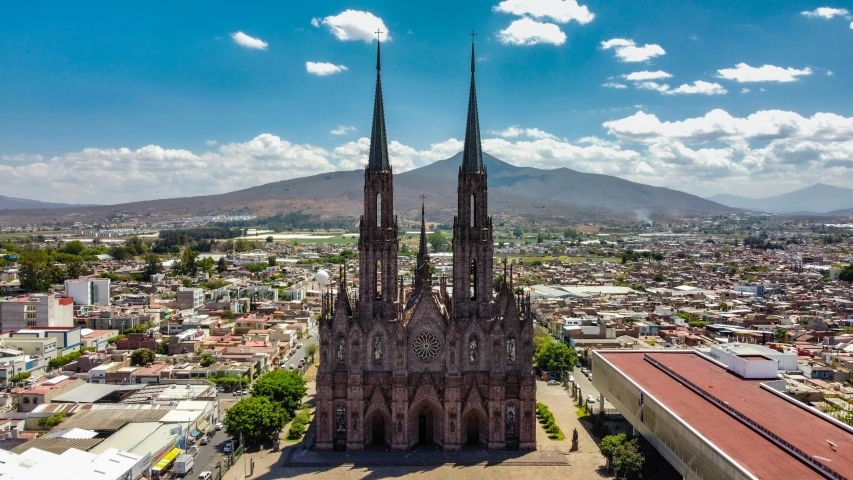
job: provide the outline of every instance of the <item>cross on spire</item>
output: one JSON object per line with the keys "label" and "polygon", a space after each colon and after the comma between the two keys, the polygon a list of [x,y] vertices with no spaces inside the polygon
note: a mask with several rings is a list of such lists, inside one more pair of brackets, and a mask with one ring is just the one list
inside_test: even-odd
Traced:
{"label": "cross on spire", "polygon": [[380,35],[384,32],[379,29],[378,28],[376,32],[373,32],[377,34],[377,41],[380,41]]}

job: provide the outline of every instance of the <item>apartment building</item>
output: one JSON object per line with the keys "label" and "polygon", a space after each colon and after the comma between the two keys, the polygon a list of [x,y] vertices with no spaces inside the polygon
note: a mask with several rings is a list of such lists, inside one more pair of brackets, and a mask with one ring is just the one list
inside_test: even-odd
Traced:
{"label": "apartment building", "polygon": [[93,278],[81,277],[81,278],[65,281],[65,294],[73,298],[74,304],[81,305],[110,305],[110,290],[111,280],[108,278]]}
{"label": "apartment building", "polygon": [[12,331],[30,327],[70,327],[74,325],[73,306],[73,301],[72,297],[59,296],[52,294],[34,294],[0,302],[0,331]]}

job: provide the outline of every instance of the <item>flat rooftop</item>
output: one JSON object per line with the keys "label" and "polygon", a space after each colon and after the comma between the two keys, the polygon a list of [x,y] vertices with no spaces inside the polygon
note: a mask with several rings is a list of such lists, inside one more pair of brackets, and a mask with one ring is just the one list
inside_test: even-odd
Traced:
{"label": "flat rooftop", "polygon": [[[628,377],[649,395],[654,398],[736,462],[758,477],[764,479],[790,478],[805,479],[825,477],[801,461],[700,395],[676,380],[643,357],[647,355],[743,414],[823,464],[847,477],[853,476],[853,435],[848,431],[812,412],[760,388],[760,384],[767,380],[749,380],[743,379],[697,354],[690,352],[622,352],[597,351],[599,355]],[[830,448],[829,442],[834,442],[835,448]]]}

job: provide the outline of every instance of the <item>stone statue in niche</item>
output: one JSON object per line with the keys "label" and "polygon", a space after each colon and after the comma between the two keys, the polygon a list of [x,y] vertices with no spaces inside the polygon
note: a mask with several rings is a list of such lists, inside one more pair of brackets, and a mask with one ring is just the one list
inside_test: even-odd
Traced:
{"label": "stone statue in niche", "polygon": [[375,364],[381,364],[383,355],[383,341],[382,336],[378,335],[374,338],[374,353],[373,358]]}
{"label": "stone statue in niche", "polygon": [[450,432],[453,433],[455,432],[455,422],[452,420],[451,420],[449,425],[450,427]]}
{"label": "stone statue in niche", "polygon": [[506,420],[507,426],[506,428],[507,434],[514,434],[516,426],[516,420],[515,405],[507,405],[507,413]]}
{"label": "stone statue in niche", "polygon": [[336,357],[338,364],[345,364],[345,339],[339,336],[337,346]]}
{"label": "stone statue in niche", "polygon": [[358,429],[358,418],[357,414],[353,413],[351,416],[352,422],[351,422],[353,431],[357,431]]}
{"label": "stone statue in niche", "polygon": [[515,360],[515,340],[512,336],[507,339],[507,353],[506,351],[507,359],[507,364],[514,364]]}
{"label": "stone statue in niche", "polygon": [[494,429],[496,432],[500,430],[500,414],[497,410],[494,413]]}
{"label": "stone statue in niche", "polygon": [[403,417],[402,415],[398,415],[397,418],[397,431],[398,433],[402,433],[402,421]]}
{"label": "stone statue in niche", "polygon": [[452,351],[450,353],[450,364],[453,365],[455,364],[455,353],[456,352]]}
{"label": "stone statue in niche", "polygon": [[469,348],[469,359],[471,364],[473,365],[477,364],[478,360],[478,345],[476,337],[471,337]]}

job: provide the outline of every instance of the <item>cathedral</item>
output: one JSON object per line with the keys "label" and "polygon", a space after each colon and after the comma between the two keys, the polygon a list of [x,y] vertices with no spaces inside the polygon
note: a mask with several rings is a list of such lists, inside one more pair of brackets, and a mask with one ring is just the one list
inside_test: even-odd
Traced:
{"label": "cathedral", "polygon": [[459,451],[467,446],[492,450],[535,450],[535,380],[532,367],[533,333],[529,298],[514,293],[505,267],[497,282],[493,270],[493,229],[487,206],[487,170],[483,165],[475,84],[474,48],[472,43],[470,92],[462,162],[458,175],[458,210],[454,220],[452,286],[446,278],[432,279],[423,211],[417,265],[410,285],[404,285],[397,266],[398,226],[394,210],[393,176],[388,154],[380,73],[380,51],[377,45],[377,74],[369,159],[364,175],[364,213],[360,220],[358,293],[348,291],[344,268],[338,281],[324,297],[319,330],[321,360],[317,377],[316,449],[357,451],[374,446],[404,452],[420,445],[436,446],[446,451]]}

